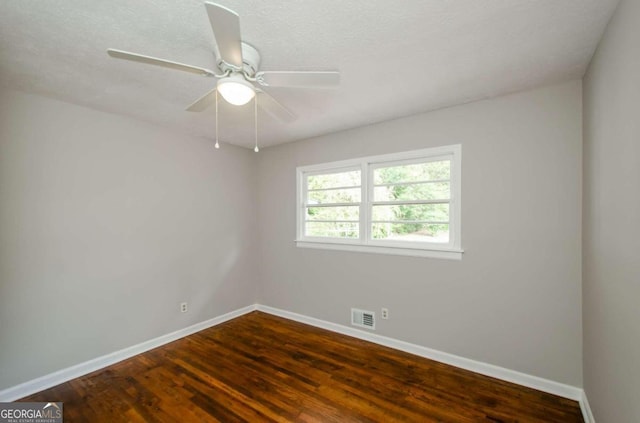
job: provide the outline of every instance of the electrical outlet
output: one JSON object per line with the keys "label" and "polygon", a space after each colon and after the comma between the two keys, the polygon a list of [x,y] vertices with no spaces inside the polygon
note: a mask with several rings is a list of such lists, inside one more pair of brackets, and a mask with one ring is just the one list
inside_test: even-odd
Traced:
{"label": "electrical outlet", "polygon": [[180,304],[180,311],[183,313],[187,312],[188,309],[187,304],[188,303],[184,302]]}
{"label": "electrical outlet", "polygon": [[389,310],[386,308],[382,308],[381,313],[381,318],[384,319],[389,319]]}

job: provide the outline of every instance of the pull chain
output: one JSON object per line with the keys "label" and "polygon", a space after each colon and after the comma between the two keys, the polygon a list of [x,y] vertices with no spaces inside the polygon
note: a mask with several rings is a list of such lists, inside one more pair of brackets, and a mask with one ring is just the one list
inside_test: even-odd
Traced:
{"label": "pull chain", "polygon": [[257,107],[257,97],[258,99],[257,92],[254,98],[254,128],[255,142],[255,146],[254,150],[256,153],[259,152],[258,143],[258,128]]}
{"label": "pull chain", "polygon": [[216,139],[215,148],[219,150],[220,147],[218,139],[218,92],[216,89],[215,94],[215,135]]}

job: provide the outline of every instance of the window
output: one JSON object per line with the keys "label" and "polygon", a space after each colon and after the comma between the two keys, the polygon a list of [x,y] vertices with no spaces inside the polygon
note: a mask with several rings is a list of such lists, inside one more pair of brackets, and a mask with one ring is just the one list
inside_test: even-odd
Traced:
{"label": "window", "polygon": [[460,259],[462,254],[461,245],[460,199],[461,145],[450,146],[301,167],[297,169],[298,198],[297,219],[297,246],[308,247]]}
{"label": "window", "polygon": [[361,169],[343,169],[330,173],[324,172],[316,174],[310,173],[306,175],[305,227],[304,232],[307,237],[320,237],[344,239],[356,239],[360,237],[360,213],[362,185],[361,180]]}

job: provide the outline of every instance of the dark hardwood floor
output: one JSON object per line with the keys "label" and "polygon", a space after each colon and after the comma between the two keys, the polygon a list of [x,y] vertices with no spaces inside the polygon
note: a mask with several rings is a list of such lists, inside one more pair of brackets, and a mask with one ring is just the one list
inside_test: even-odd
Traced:
{"label": "dark hardwood floor", "polygon": [[480,375],[412,355],[259,312],[254,312],[150,351],[101,370],[28,397],[22,401],[63,401],[65,422],[279,422],[583,422],[578,404],[572,401]]}

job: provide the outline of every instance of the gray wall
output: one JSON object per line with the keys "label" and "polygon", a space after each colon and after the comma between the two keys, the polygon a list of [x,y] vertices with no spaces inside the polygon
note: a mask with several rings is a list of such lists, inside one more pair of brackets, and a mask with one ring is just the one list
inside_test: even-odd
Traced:
{"label": "gray wall", "polygon": [[[581,82],[573,82],[397,120],[268,149],[259,154],[226,145],[216,152],[209,141],[182,136],[152,125],[38,97],[9,91],[0,95],[0,389],[106,354],[256,302],[347,325],[350,307],[391,310],[391,320],[379,320],[377,333],[576,386],[582,386],[580,221],[581,197]],[[295,248],[295,166],[455,143],[463,144],[463,246],[466,250],[462,261],[455,261]],[[190,311],[183,315],[177,310],[179,301],[189,301]]]}
{"label": "gray wall", "polygon": [[[252,151],[230,146],[215,151],[210,141],[178,135],[152,125],[39,97],[11,92],[0,93],[0,389],[106,354],[254,303],[256,295],[255,246],[256,155]],[[181,315],[178,303],[188,301],[190,311]]]}
{"label": "gray wall", "polygon": [[623,0],[611,21],[584,80],[584,181],[583,270],[584,386],[597,422],[612,423],[640,422],[640,257],[640,47],[640,1]]}
{"label": "gray wall", "polygon": [[[351,306],[380,312],[381,306],[390,308],[390,320],[377,322],[376,333],[576,386],[582,385],[581,282],[581,167],[582,163],[581,82],[574,81],[564,84],[396,120],[264,150],[259,161],[260,279],[260,303],[348,326]],[[295,243],[295,166],[457,143],[463,146],[462,244],[466,254],[458,261],[296,248]]]}

